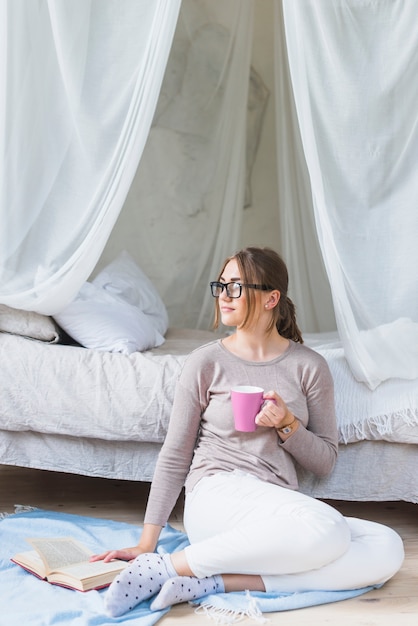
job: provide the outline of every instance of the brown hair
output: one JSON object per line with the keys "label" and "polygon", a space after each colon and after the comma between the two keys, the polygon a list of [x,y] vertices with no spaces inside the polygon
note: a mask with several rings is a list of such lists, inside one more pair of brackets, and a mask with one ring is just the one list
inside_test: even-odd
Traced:
{"label": "brown hair", "polygon": [[[271,290],[278,290],[280,294],[280,299],[278,304],[273,310],[271,325],[268,330],[272,329],[275,324],[280,335],[299,343],[303,343],[302,335],[296,321],[296,312],[294,304],[287,295],[288,287],[288,271],[285,263],[278,253],[269,248],[247,247],[226,259],[218,276],[219,281],[226,266],[231,260],[235,259],[239,268],[242,282],[250,284],[254,283],[267,285]],[[245,288],[248,305],[247,311],[242,326],[248,326],[254,319],[256,308],[256,295],[255,290]],[[219,301],[216,299],[214,328],[218,327],[220,322]]]}

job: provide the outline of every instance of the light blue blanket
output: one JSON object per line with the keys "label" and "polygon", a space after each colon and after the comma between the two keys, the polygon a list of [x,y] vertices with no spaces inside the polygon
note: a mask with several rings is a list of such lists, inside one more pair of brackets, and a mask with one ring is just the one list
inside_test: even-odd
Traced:
{"label": "light blue blanket", "polygon": [[[125,523],[40,510],[6,515],[0,522],[0,606],[7,611],[7,626],[105,626],[122,623],[131,626],[152,626],[169,610],[150,612],[149,601],[143,603],[127,614],[118,618],[110,618],[104,613],[103,600],[104,590],[83,593],[52,585],[38,579],[10,561],[15,553],[31,549],[25,538],[39,536],[48,537],[71,536],[79,540],[96,552],[111,548],[123,547],[137,544],[141,528]],[[336,601],[355,596],[370,590],[370,587],[354,591],[330,592],[309,592],[293,594],[233,593],[208,596],[205,600],[218,615],[234,612],[248,614],[248,609],[251,604],[251,614],[259,615],[262,622],[261,612],[282,611]],[[181,549],[188,544],[187,535],[167,525],[162,532],[158,547],[159,552],[171,552]]]}

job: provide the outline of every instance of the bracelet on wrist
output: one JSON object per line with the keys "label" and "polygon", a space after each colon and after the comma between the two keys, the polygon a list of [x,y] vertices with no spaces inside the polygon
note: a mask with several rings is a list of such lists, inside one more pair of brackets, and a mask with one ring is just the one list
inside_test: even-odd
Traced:
{"label": "bracelet on wrist", "polygon": [[293,426],[297,421],[296,417],[294,417],[293,421],[290,423],[282,427],[278,428],[276,428],[277,432],[281,434],[290,434],[293,430]]}

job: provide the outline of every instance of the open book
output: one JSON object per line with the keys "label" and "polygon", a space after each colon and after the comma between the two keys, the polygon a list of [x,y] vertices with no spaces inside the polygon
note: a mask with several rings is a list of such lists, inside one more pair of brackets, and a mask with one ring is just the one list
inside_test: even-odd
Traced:
{"label": "open book", "polygon": [[26,539],[33,546],[34,550],[18,553],[11,560],[33,574],[51,583],[82,591],[101,588],[110,585],[116,575],[126,567],[127,561],[115,560],[108,563],[101,561],[89,562],[89,558],[93,553],[81,543],[70,537],[61,537],[59,538],[42,538]]}

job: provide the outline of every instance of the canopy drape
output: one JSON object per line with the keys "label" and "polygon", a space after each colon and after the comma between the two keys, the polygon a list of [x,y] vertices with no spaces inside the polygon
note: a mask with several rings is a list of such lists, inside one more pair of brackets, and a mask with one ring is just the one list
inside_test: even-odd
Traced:
{"label": "canopy drape", "polygon": [[183,0],[156,112],[139,166],[124,207],[105,251],[109,259],[116,254],[121,241],[129,252],[137,257],[146,274],[157,284],[168,309],[171,322],[174,326],[210,328],[213,318],[213,301],[207,285],[218,272],[223,259],[237,248],[241,239],[246,175],[246,130],[253,24],[254,0]]}
{"label": "canopy drape", "polygon": [[18,308],[53,314],[73,298],[96,264],[121,209],[139,161],[153,117],[178,16],[180,0],[71,0],[56,0],[33,2],[22,0],[0,0],[0,171],[0,298],[2,303]]}
{"label": "canopy drape", "polygon": [[276,0],[274,6],[274,70],[277,161],[277,186],[279,202],[278,209],[280,216],[280,251],[286,261],[289,274],[289,294],[296,306],[298,322],[303,332],[319,332],[335,330],[336,324],[330,288],[318,240],[312,203],[312,193],[299,128],[290,75],[285,33],[282,4],[281,0]]}
{"label": "canopy drape", "polygon": [[418,54],[417,3],[413,0],[367,2],[356,0],[283,1],[288,57],[299,125],[310,180],[317,232],[332,292],[337,324],[347,359],[356,378],[373,389],[388,378],[418,378],[418,296],[417,283],[418,247],[415,242],[418,232],[418,177],[416,171],[418,159],[418,81]]}
{"label": "canopy drape", "polygon": [[[112,233],[123,232],[125,248],[136,256],[145,272],[157,284],[176,325],[209,327],[213,308],[208,286],[224,258],[240,244],[246,181],[246,143],[248,131],[248,102],[255,0],[38,0],[0,0],[0,303],[48,314],[57,313],[72,299],[93,270],[105,246],[112,252]],[[418,293],[416,285],[418,214],[415,208],[418,180],[414,170],[418,157],[417,91],[418,41],[415,0],[272,0],[275,8],[277,174],[281,231],[277,236],[278,246],[289,266],[292,293],[303,330],[328,330],[336,321],[350,367],[357,378],[373,388],[388,378],[418,378]],[[262,108],[265,95],[261,88],[254,99]]]}

